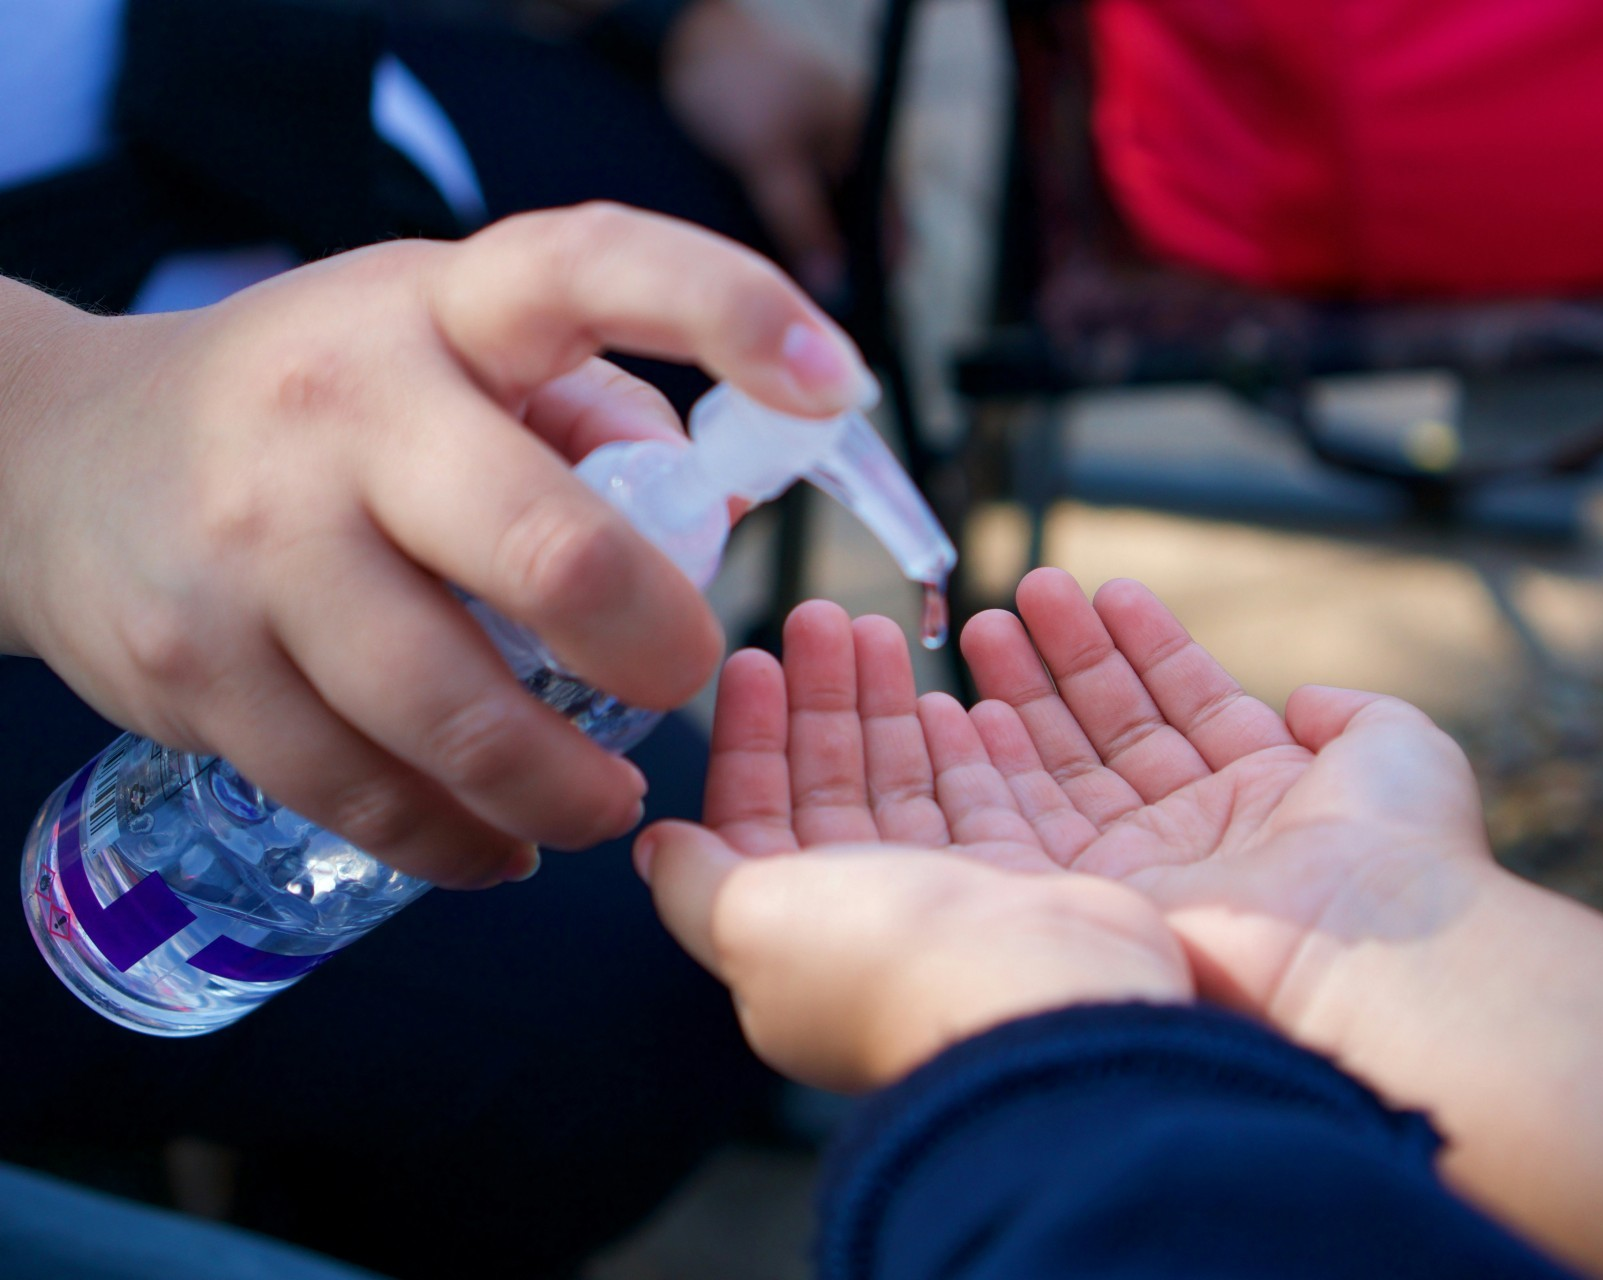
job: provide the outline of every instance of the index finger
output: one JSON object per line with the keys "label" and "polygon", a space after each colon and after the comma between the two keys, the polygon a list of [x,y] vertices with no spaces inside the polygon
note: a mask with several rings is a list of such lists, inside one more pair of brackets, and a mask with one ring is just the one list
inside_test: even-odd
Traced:
{"label": "index finger", "polygon": [[875,384],[852,343],[775,265],[733,242],[684,222],[603,203],[516,216],[486,229],[441,256],[427,295],[437,324],[459,358],[506,404],[604,349],[698,364],[715,378],[729,380],[772,408],[804,416],[830,416],[874,398]]}

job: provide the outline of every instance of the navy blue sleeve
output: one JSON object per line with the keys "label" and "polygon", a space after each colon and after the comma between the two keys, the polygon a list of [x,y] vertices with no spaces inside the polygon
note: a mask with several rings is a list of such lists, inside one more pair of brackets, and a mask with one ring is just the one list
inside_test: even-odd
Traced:
{"label": "navy blue sleeve", "polygon": [[959,1045],[866,1104],[830,1155],[821,1190],[820,1276],[827,1280],[1099,1280],[1334,1278],[1559,1277],[1569,1274],[1442,1187],[1433,1164],[1440,1142],[1423,1115],[1390,1110],[1373,1093],[1323,1060],[1241,1018],[1206,1008],[1111,1005],[1065,1010],[1015,1022]]}

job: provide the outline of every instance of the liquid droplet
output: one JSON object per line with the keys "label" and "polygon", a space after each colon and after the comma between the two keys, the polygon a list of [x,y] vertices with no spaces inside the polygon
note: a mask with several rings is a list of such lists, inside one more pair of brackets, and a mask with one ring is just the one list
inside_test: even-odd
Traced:
{"label": "liquid droplet", "polygon": [[926,649],[933,650],[941,648],[947,641],[949,624],[949,608],[944,582],[926,582],[921,584],[923,589],[923,606],[920,633],[921,642]]}

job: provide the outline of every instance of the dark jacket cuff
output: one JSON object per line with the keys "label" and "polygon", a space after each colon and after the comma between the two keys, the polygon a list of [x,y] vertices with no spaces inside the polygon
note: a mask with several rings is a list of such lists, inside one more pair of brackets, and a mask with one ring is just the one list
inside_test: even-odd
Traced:
{"label": "dark jacket cuff", "polygon": [[870,1099],[842,1134],[826,1163],[820,1190],[819,1273],[832,1279],[903,1273],[878,1264],[888,1234],[891,1252],[903,1258],[911,1220],[929,1237],[929,1255],[947,1261],[964,1250],[958,1237],[995,1231],[1022,1203],[1039,1196],[1042,1177],[1057,1179],[1063,1199],[1097,1193],[1098,1170],[1109,1170],[1133,1128],[1231,1108],[1296,1116],[1297,1122],[1333,1127],[1431,1181],[1439,1138],[1422,1115],[1389,1109],[1373,1092],[1319,1056],[1303,1050],[1244,1018],[1206,1007],[1135,1005],[1081,1006],[1017,1021],[955,1046],[899,1083]]}

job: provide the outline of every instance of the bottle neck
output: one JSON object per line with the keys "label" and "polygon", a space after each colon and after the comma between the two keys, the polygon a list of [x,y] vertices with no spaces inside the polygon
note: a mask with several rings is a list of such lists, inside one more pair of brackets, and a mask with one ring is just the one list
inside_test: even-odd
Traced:
{"label": "bottle neck", "polygon": [[579,476],[627,517],[637,530],[670,558],[699,587],[706,587],[717,571],[729,531],[728,497],[720,487],[709,482],[695,448],[650,441],[602,446],[578,465]]}

